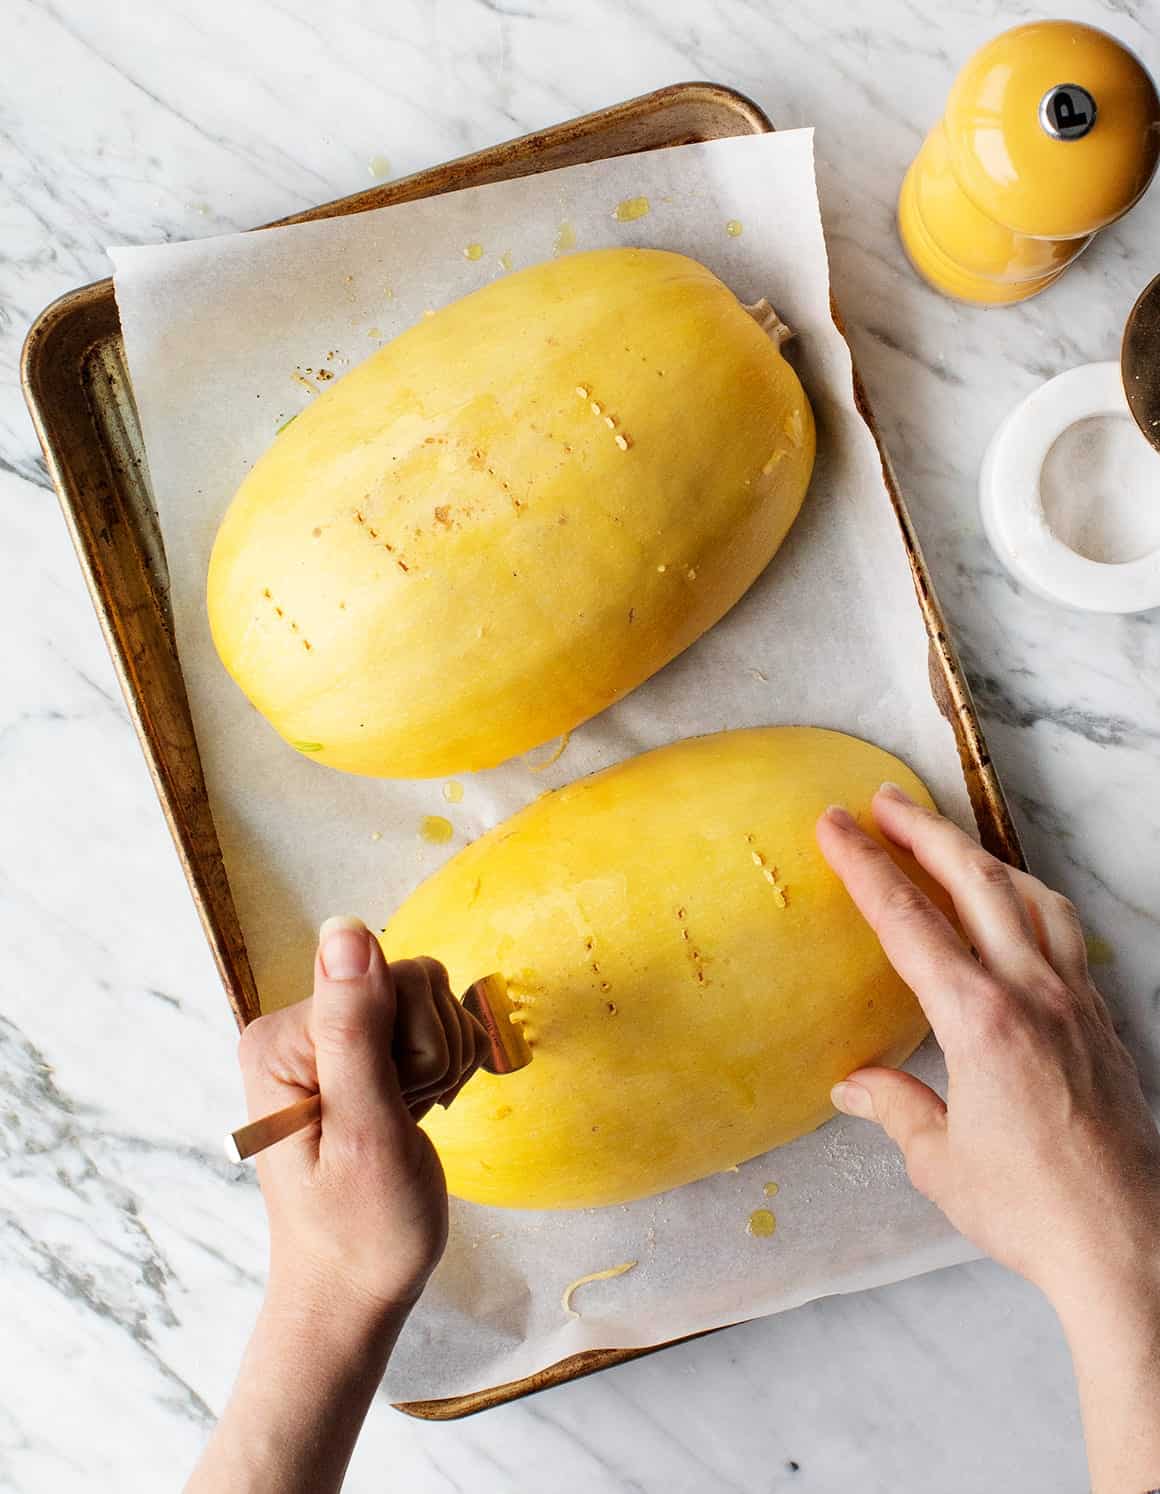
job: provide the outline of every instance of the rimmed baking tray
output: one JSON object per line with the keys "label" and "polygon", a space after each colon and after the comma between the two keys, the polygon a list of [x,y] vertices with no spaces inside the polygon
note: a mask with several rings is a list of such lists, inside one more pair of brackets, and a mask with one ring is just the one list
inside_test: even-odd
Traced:
{"label": "rimmed baking tray", "polygon": [[[259,1014],[258,997],[208,801],[169,613],[167,572],[111,281],[107,279],[68,293],[45,310],[31,327],[23,351],[22,378],[25,395],[134,724],[232,1010],[240,1028]],[[341,215],[604,158],[692,142],[770,131],[773,124],[751,100],[721,85],[694,81],[670,87],[278,221],[292,223]],[[953,729],[981,841],[1013,866],[1023,864],[1018,838],[908,515],[856,371],[855,399],[879,446],[887,486],[908,554],[918,603],[928,635],[932,695]],[[522,1380],[445,1400],[406,1403],[399,1408],[430,1420],[456,1418],[639,1356],[651,1350],[593,1350],[570,1357]]]}

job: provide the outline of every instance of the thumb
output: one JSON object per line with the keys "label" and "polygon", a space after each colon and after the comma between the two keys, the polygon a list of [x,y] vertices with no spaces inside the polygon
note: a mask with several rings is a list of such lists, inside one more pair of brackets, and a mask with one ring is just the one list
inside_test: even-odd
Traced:
{"label": "thumb", "polygon": [[902,1151],[911,1183],[930,1198],[936,1188],[947,1145],[945,1102],[928,1086],[911,1074],[887,1068],[876,1067],[857,1070],[831,1090],[831,1100],[840,1112],[877,1123]]}
{"label": "thumb", "polygon": [[327,919],[320,930],[311,1007],[311,1034],[322,1104],[323,1143],[389,1130],[404,1112],[392,1052],[396,1016],[396,995],[391,975],[377,941],[358,918],[342,917]]}

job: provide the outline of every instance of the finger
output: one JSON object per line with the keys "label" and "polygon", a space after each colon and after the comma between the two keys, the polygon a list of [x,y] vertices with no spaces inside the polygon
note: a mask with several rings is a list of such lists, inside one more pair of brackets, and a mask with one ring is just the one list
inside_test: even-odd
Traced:
{"label": "finger", "polygon": [[915,885],[882,846],[864,831],[847,811],[834,805],[819,819],[816,834],[822,853],[879,939],[888,960],[917,997],[943,1048],[959,1029],[963,1003],[979,990],[986,978],[977,962],[971,957],[947,919]]}
{"label": "finger", "polygon": [[458,1076],[455,1082],[438,1097],[438,1103],[445,1108],[451,1104],[474,1074],[490,1051],[490,1040],[481,1024],[459,1004],[460,1018],[465,1030],[465,1056]]}
{"label": "finger", "polygon": [[922,1192],[931,1198],[936,1194],[947,1148],[946,1105],[934,1091],[914,1076],[899,1070],[872,1067],[856,1071],[845,1081],[835,1086],[830,1096],[836,1108],[846,1114],[877,1122],[901,1150],[912,1182]]}
{"label": "finger", "polygon": [[415,1116],[418,1104],[423,1103],[423,1114],[431,1107],[425,1102],[436,1100],[446,1105],[448,1095],[457,1092],[482,1059],[477,1034],[487,1038],[482,1028],[453,995],[445,967],[432,960],[427,959],[419,961],[426,969],[439,1018],[447,1035],[449,1055],[444,1072],[434,1080],[417,1088],[408,1087],[405,1092],[408,1105]]}
{"label": "finger", "polygon": [[397,1003],[391,976],[378,944],[359,919],[330,919],[322,926],[315,964],[315,986],[310,1023],[323,1108],[323,1147],[330,1133],[336,1141],[365,1133],[369,1128],[389,1131],[404,1114],[391,1049]]}
{"label": "finger", "polygon": [[412,1115],[417,1117],[420,1113],[425,1114],[447,1091],[450,1082],[445,1076],[436,1082],[428,1085],[419,1090],[408,1090],[404,1095],[404,1100]]}
{"label": "finger", "polygon": [[420,961],[426,968],[433,998],[447,1038],[448,1054],[444,1078],[444,1086],[458,1081],[464,1059],[464,1033],[460,1018],[460,1006],[451,990],[448,973],[443,965],[432,959],[424,958]]}
{"label": "finger", "polygon": [[428,1091],[435,1093],[446,1085],[450,1055],[448,1036],[431,987],[431,978],[426,962],[419,960],[402,960],[390,964],[398,998],[394,1053],[401,1088],[413,1099]]}
{"label": "finger", "polygon": [[[308,998],[289,1007],[258,1017],[245,1028],[239,1041],[239,1061],[242,1072],[248,1118],[253,1121],[317,1092],[318,1084],[314,1047],[310,1030],[312,1001]],[[318,1159],[320,1126],[316,1121],[289,1136],[257,1159],[258,1174],[264,1185],[283,1169],[313,1168]]]}
{"label": "finger", "polygon": [[408,1089],[404,1094],[404,1100],[409,1110],[414,1114],[418,1108],[423,1108],[424,1112],[432,1106],[446,1091],[449,1085],[448,1077],[444,1075],[434,1082],[417,1089]]}
{"label": "finger", "polygon": [[477,1070],[490,1050],[490,1041],[484,1028],[460,1002],[456,1002],[457,1014],[463,1034],[463,1055],[455,1088],[456,1092]]}
{"label": "finger", "polygon": [[407,1107],[414,1122],[419,1123],[433,1107],[437,1101],[437,1097],[432,1094],[422,1099],[413,1099],[408,1097],[406,1101]]}
{"label": "finger", "polygon": [[238,1053],[249,1119],[255,1119],[317,1091],[318,1084],[314,1050],[310,1034],[311,1002],[309,998],[283,1009],[258,1017],[246,1027],[240,1037]]}
{"label": "finger", "polygon": [[1087,947],[1079,914],[1072,903],[1036,878],[1016,868],[1008,868],[1008,874],[1030,917],[1040,950],[1048,962],[1071,988],[1078,992],[1085,990],[1089,983]]}
{"label": "finger", "polygon": [[463,1076],[458,1083],[437,1097],[437,1103],[443,1108],[449,1108],[472,1076],[469,1072]]}
{"label": "finger", "polygon": [[897,786],[886,784],[875,797],[872,808],[879,827],[892,842],[910,851],[921,866],[950,894],[961,926],[986,967],[999,977],[1024,986],[1043,973],[1044,962],[1027,909],[1013,887],[1006,865],[985,851],[960,828],[937,813],[916,804]]}
{"label": "finger", "polygon": [[482,1050],[478,1041],[481,1035],[486,1040],[486,1034],[476,1021],[458,1004],[461,1025],[467,1024],[464,1028],[464,1055],[461,1060],[458,1074],[452,1069],[437,1082],[418,1091],[408,1091],[404,1097],[413,1117],[418,1120],[437,1103],[446,1109],[478,1068],[490,1047],[489,1041]]}
{"label": "finger", "polygon": [[451,1083],[446,1079],[417,1093],[407,1093],[406,1100],[413,1117],[417,1122],[437,1103],[445,1108],[449,1106],[491,1052],[491,1043],[485,1028],[458,1000],[454,1002],[463,1036],[463,1051],[458,1075],[450,1071]]}

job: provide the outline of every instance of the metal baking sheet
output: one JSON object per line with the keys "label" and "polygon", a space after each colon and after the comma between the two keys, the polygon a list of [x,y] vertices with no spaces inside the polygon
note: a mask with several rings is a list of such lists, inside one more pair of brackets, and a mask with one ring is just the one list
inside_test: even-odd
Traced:
{"label": "metal baking sheet", "polygon": [[[236,1020],[241,1027],[259,1014],[258,998],[212,819],[172,632],[164,552],[149,489],[145,455],[125,359],[111,279],[70,292],[44,311],[28,333],[21,369],[26,398],[160,800]],[[773,129],[769,119],[748,98],[716,84],[689,83],[674,86],[279,221],[287,224],[340,215],[617,155]],[[1009,864],[1023,865],[1018,839],[905,506],[863,390],[855,372],[857,402],[877,442],[929,639],[931,693],[953,729],[981,841]],[[649,1352],[612,1350],[575,1355],[523,1380],[444,1400],[408,1403],[400,1408],[428,1420],[456,1418]]]}

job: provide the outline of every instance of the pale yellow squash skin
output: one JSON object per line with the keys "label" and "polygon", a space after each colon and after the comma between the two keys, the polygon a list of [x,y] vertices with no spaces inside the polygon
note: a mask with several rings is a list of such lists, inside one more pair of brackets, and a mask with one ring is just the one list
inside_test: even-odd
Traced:
{"label": "pale yellow squash skin", "polygon": [[[620,1203],[669,1189],[727,1168],[812,1130],[833,1116],[829,1088],[861,1064],[901,1064],[928,1032],[922,1012],[816,847],[814,821],[830,802],[842,802],[869,829],[871,796],[888,777],[929,806],[927,790],[905,765],[882,750],[845,735],[811,728],[762,728],[693,739],[646,754],[545,796],[460,853],[416,891],[393,917],[381,941],[389,959],[430,954],[447,964],[455,990],[494,970],[506,975],[534,1050],[530,1066],[508,1077],[477,1074],[447,1111],[435,1110],[425,1119],[454,1194],[479,1203],[529,1209],[561,1209]],[[930,885],[910,860],[895,852],[924,887]]]}
{"label": "pale yellow squash skin", "polygon": [[331,767],[377,776],[422,777],[488,768],[570,730],[634,688],[678,654],[732,607],[769,562],[798,511],[814,464],[815,432],[809,402],[776,343],[707,268],[662,250],[615,249],[568,256],[504,277],[414,326],[334,383],[283,431],[245,479],[220,528],[208,573],[208,614],[220,658],[244,692],[286,740]]}

